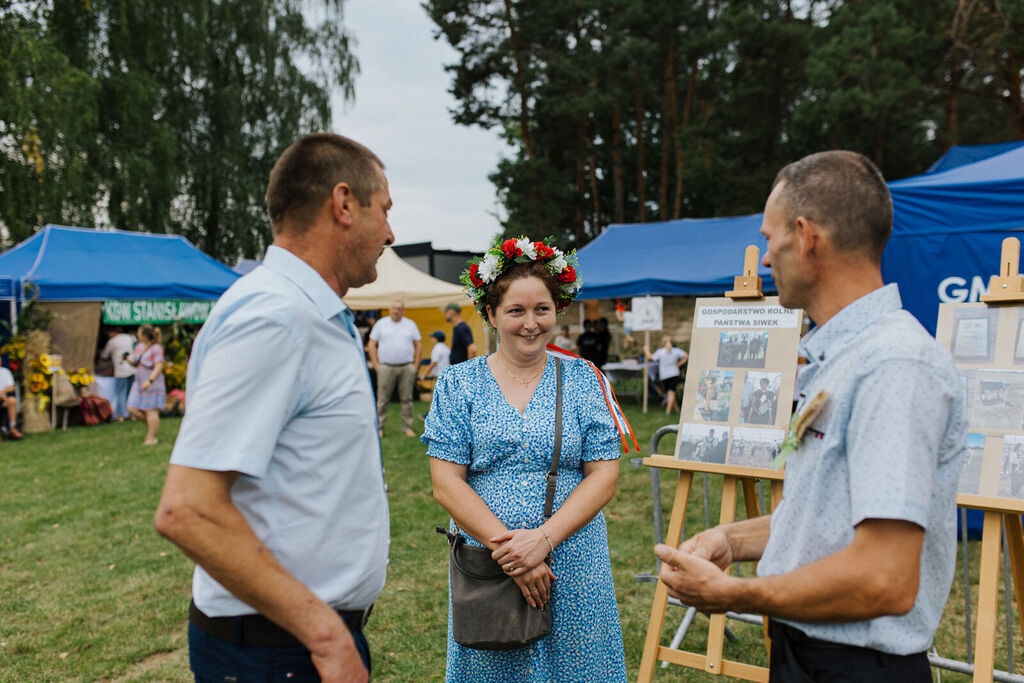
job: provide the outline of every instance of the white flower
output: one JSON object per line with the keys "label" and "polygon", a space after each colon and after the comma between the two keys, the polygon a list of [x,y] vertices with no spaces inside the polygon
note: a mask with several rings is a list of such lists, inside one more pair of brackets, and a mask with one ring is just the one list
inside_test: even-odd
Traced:
{"label": "white flower", "polygon": [[556,255],[548,264],[551,269],[556,273],[561,273],[568,265],[564,255],[556,250]]}
{"label": "white flower", "polygon": [[482,281],[489,284],[495,280],[499,270],[500,260],[499,256],[493,253],[489,252],[485,256],[478,269],[478,275]]}
{"label": "white flower", "polygon": [[536,251],[533,242],[525,238],[520,238],[516,244],[517,248],[521,250],[524,256],[525,256],[532,260],[536,260]]}

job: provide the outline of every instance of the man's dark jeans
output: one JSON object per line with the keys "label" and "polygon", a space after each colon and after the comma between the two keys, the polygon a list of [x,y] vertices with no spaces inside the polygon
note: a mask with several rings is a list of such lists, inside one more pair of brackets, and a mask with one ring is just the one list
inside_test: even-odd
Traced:
{"label": "man's dark jeans", "polygon": [[[309,650],[302,646],[278,647],[256,646],[241,646],[208,635],[190,623],[188,629],[190,667],[197,683],[252,682],[319,682],[320,678],[312,662]],[[352,631],[352,637],[368,671],[372,668],[368,644],[362,632]]]}
{"label": "man's dark jeans", "polygon": [[800,631],[774,620],[769,621],[769,632],[772,642],[770,662],[770,683],[830,683],[870,681],[874,683],[931,683],[931,672],[926,652],[909,655],[894,655],[867,648],[832,643],[808,637]]}

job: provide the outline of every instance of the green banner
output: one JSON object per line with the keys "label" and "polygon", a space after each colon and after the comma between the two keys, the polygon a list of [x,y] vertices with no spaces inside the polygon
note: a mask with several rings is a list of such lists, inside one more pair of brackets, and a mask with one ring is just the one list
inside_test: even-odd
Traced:
{"label": "green banner", "polygon": [[201,324],[205,321],[215,302],[211,301],[171,300],[108,300],[103,303],[103,323],[119,325],[154,324],[166,324],[177,322]]}

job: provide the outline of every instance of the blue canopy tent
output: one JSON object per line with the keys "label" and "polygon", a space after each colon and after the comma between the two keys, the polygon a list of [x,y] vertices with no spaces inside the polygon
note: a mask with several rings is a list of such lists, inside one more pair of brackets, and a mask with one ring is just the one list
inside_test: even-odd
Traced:
{"label": "blue canopy tent", "polygon": [[1009,142],[981,145],[953,146],[934,163],[925,173],[929,174],[936,173],[979,161],[1007,152],[1024,145],[1024,141],[1013,141]]}
{"label": "blue canopy tent", "polygon": [[1024,145],[1017,145],[1006,152],[941,172],[927,174],[889,183],[895,209],[893,235],[883,257],[882,270],[886,281],[899,283],[905,306],[934,334],[939,302],[975,301],[987,288],[990,276],[998,273],[1001,244],[1004,238],[1024,233]]}
{"label": "blue canopy tent", "polygon": [[[695,296],[718,295],[732,287],[734,277],[742,272],[744,250],[750,244],[756,244],[764,252],[766,240],[760,235],[761,213],[747,216],[707,219],[691,219],[628,225],[612,225],[598,237],[577,252],[583,284],[578,299],[593,299],[652,295],[675,296]],[[774,284],[767,269],[761,268],[765,288],[772,291]]]}
{"label": "blue canopy tent", "polygon": [[0,255],[0,299],[55,301],[98,301],[110,299],[184,299],[215,300],[239,277],[232,270],[195,247],[182,236],[122,231],[109,231],[47,225],[41,231]]}

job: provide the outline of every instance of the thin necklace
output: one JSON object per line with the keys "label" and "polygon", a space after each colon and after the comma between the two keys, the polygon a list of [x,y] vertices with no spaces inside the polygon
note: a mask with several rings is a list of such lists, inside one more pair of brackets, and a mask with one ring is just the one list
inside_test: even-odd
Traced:
{"label": "thin necklace", "polygon": [[525,387],[528,388],[531,383],[539,377],[541,376],[546,366],[546,359],[545,364],[537,373],[527,380],[523,380],[516,376],[508,365],[499,357],[498,360],[505,369],[508,375],[515,381],[521,384]]}

